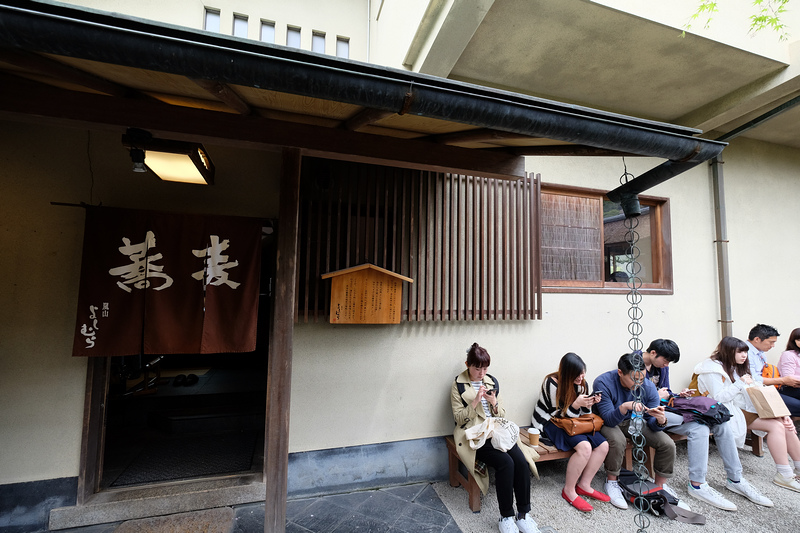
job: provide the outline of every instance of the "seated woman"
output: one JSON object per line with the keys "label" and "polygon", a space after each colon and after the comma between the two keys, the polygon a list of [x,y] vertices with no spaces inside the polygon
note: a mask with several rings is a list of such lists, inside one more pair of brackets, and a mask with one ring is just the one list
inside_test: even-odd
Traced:
{"label": "seated woman", "polygon": [[[518,443],[506,452],[495,449],[489,439],[477,450],[472,450],[465,432],[472,427],[481,424],[488,418],[505,416],[495,379],[487,373],[491,358],[485,349],[474,343],[467,352],[466,369],[457,376],[451,388],[451,405],[455,422],[454,438],[461,462],[469,468],[484,494],[488,491],[489,477],[486,471],[475,471],[476,460],[494,468],[496,472],[496,490],[500,513],[499,529],[501,533],[539,533],[538,524],[530,517],[530,467]],[[515,496],[517,509],[516,517],[514,511],[514,500]]]}
{"label": "seated woman", "polygon": [[[781,354],[778,366],[779,373],[784,380],[784,384],[780,389],[781,396],[787,396],[796,400],[800,400],[800,384],[796,383],[800,380],[800,328],[795,328],[791,333],[785,351]],[[795,405],[795,402],[786,402],[789,404]],[[789,382],[797,384],[793,387]],[[799,412],[796,416],[800,416]]]}
{"label": "seated woman", "polygon": [[547,375],[543,382],[540,395],[532,419],[533,426],[545,434],[560,451],[576,450],[567,463],[565,486],[562,491],[562,497],[578,510],[586,512],[592,511],[593,507],[580,496],[587,496],[603,502],[611,501],[608,495],[592,489],[591,482],[605,458],[608,451],[608,443],[599,431],[592,434],[570,436],[562,429],[553,424],[552,419],[558,417],[576,417],[590,413],[593,405],[600,401],[600,396],[588,396],[588,387],[585,379],[586,367],[584,362],[577,354],[568,353],[561,358],[558,371]]}
{"label": "seated woman", "polygon": [[738,448],[743,446],[747,429],[763,431],[767,433],[767,444],[776,466],[777,472],[773,479],[773,483],[784,488],[800,492],[800,485],[787,458],[787,453],[794,462],[794,469],[800,472],[800,441],[790,417],[763,419],[759,417],[745,389],[754,383],[749,371],[748,356],[748,344],[737,338],[726,336],[721,341],[709,359],[702,361],[693,369],[697,377],[698,391],[709,395],[726,406],[733,416],[730,420]]}

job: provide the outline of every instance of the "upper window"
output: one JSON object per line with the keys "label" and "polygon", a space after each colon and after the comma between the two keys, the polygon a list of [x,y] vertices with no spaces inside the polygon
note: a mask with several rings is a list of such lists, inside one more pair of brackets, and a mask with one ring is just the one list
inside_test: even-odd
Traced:
{"label": "upper window", "polygon": [[349,58],[349,38],[341,37],[337,37],[336,48],[336,56],[342,58]]}
{"label": "upper window", "polygon": [[216,32],[220,32],[220,11],[206,8],[205,12],[204,25],[204,29],[208,31]]}
{"label": "upper window", "polygon": [[260,41],[270,43],[275,43],[275,23],[270,21],[262,21],[261,24]]}
{"label": "upper window", "polygon": [[325,54],[325,33],[317,32],[313,32],[312,37],[312,51],[315,52]]}
{"label": "upper window", "polygon": [[290,47],[301,48],[301,29],[296,27],[287,27],[287,39],[286,44]]}
{"label": "upper window", "polygon": [[233,22],[233,36],[247,38],[248,34],[248,17],[243,15],[234,15]]}
{"label": "upper window", "polygon": [[[628,290],[627,280],[633,275],[633,265],[629,257],[628,228],[620,205],[607,200],[602,191],[570,188],[543,187],[541,198],[541,256],[543,289],[552,292],[624,292]],[[641,212],[635,230],[638,235],[638,276],[642,283],[640,291],[644,293],[672,293],[671,243],[668,199],[640,196]]]}

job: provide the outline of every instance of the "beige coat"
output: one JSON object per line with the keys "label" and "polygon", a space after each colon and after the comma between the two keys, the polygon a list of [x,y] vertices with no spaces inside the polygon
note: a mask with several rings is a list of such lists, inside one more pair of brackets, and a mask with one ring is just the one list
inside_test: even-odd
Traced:
{"label": "beige coat", "polygon": [[[487,494],[489,483],[488,473],[481,476],[475,472],[475,458],[476,452],[470,446],[465,434],[467,429],[476,425],[483,423],[486,417],[482,406],[479,402],[477,410],[471,406],[476,397],[477,393],[471,384],[467,369],[457,376],[451,388],[451,405],[455,422],[454,439],[460,460],[469,468],[483,494]],[[540,457],[535,450],[521,443],[518,438],[517,443],[525,456],[533,475],[538,478],[538,472],[534,461]],[[499,393],[497,399],[497,417],[505,417],[505,410]],[[494,389],[494,382],[487,374],[482,381],[487,389]],[[459,394],[458,383],[465,384],[463,394]],[[492,445],[488,441],[486,445]]]}

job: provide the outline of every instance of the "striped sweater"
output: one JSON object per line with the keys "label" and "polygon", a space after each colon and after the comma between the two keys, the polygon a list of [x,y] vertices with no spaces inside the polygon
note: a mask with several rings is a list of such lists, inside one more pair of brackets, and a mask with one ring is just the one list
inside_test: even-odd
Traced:
{"label": "striped sweater", "polygon": [[542,385],[540,396],[532,416],[532,426],[542,432],[544,426],[551,417],[576,417],[591,413],[591,408],[580,408],[577,410],[570,405],[565,411],[561,411],[557,406],[557,381],[552,377],[547,377]]}

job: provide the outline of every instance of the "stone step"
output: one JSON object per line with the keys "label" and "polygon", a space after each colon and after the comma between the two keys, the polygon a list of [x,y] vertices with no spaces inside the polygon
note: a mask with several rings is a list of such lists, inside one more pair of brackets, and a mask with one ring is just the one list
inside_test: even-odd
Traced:
{"label": "stone step", "polygon": [[[48,529],[52,531],[100,524],[122,522],[212,509],[255,502],[264,501],[266,484],[260,481],[261,476],[249,475],[245,476],[231,476],[209,480],[171,483],[153,486],[104,491],[95,495],[84,505],[51,509]],[[165,529],[156,531],[188,531],[183,529]]]}

